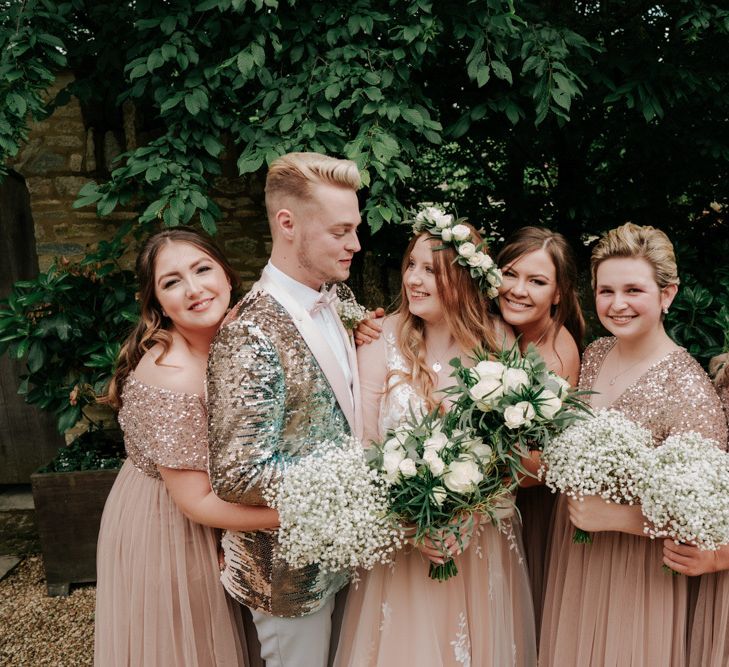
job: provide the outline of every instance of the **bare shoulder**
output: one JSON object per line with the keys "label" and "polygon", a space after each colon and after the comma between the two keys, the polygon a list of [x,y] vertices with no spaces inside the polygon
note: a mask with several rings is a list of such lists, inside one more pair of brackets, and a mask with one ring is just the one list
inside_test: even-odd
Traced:
{"label": "bare shoulder", "polygon": [[513,346],[516,341],[516,336],[512,327],[504,321],[500,315],[494,315],[492,322],[497,341],[499,341],[502,346],[502,348],[507,350],[513,347]]}
{"label": "bare shoulder", "polygon": [[161,345],[157,344],[144,355],[135,369],[134,374],[137,379],[145,384],[170,390],[175,392],[200,395],[204,395],[205,364],[195,357],[183,346],[173,342],[169,352],[162,357],[163,349]]}
{"label": "bare shoulder", "polygon": [[573,386],[577,385],[579,378],[580,360],[579,349],[574,339],[567,329],[563,325],[557,333],[554,342],[554,346],[550,353],[545,354],[545,360],[551,370],[569,381]]}

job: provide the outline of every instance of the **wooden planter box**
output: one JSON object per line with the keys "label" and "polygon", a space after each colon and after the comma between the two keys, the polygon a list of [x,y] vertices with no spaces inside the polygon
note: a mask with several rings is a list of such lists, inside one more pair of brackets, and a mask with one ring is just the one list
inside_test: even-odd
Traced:
{"label": "wooden planter box", "polygon": [[31,480],[36,516],[42,551],[48,592],[50,596],[68,595],[70,583],[96,582],[96,549],[102,511],[107,497],[115,480],[118,470],[97,470],[57,473],[35,473],[31,475]]}

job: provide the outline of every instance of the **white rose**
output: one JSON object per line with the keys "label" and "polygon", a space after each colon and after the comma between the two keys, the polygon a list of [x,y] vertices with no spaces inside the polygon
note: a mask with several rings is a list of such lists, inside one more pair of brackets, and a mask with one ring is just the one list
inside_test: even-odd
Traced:
{"label": "white rose", "polygon": [[500,380],[506,368],[506,366],[500,362],[487,360],[485,361],[480,361],[472,370],[472,375],[475,371],[476,379],[483,379],[492,378]]}
{"label": "white rose", "polygon": [[494,287],[499,287],[502,283],[502,276],[499,270],[492,270],[487,275],[487,280],[490,285]]}
{"label": "white rose", "polygon": [[492,448],[480,439],[475,439],[467,442],[468,449],[478,460],[487,460],[492,458]]}
{"label": "white rose", "polygon": [[497,401],[503,394],[503,386],[500,380],[496,378],[486,378],[481,380],[469,389],[469,394],[476,402],[477,406],[481,409],[490,409],[491,404]]}
{"label": "white rose", "polygon": [[564,398],[568,393],[571,386],[569,382],[563,378],[554,373],[550,371],[548,375],[550,381],[552,382],[550,384],[555,387],[555,392],[560,399]]}
{"label": "white rose", "polygon": [[517,392],[529,384],[529,376],[522,368],[507,368],[504,372],[502,380],[505,391]]}
{"label": "white rose", "polygon": [[448,442],[448,438],[443,433],[439,431],[435,431],[429,438],[425,440],[424,445],[425,450],[432,449],[437,452],[441,450],[446,446]]}
{"label": "white rose", "polygon": [[482,256],[480,265],[482,269],[487,270],[492,267],[494,263],[492,259],[489,255],[485,253],[481,253]]}
{"label": "white rose", "polygon": [[452,231],[450,228],[445,228],[441,230],[441,237],[444,242],[451,242],[453,238]]}
{"label": "white rose", "polygon": [[446,489],[441,486],[437,486],[432,489],[432,496],[433,500],[438,507],[442,506],[447,497],[447,493]]}
{"label": "white rose", "polygon": [[475,462],[471,461],[457,461],[450,462],[446,473],[443,478],[444,483],[447,488],[457,493],[465,493],[473,490],[482,480],[483,476]]}
{"label": "white rose", "polygon": [[404,429],[398,429],[394,432],[393,437],[403,446],[407,440],[409,436],[409,432]]}
{"label": "white rose", "polygon": [[453,216],[449,214],[445,214],[439,210],[439,215],[433,216],[434,218],[435,224],[438,229],[443,229],[451,226],[453,222]]}
{"label": "white rose", "polygon": [[488,297],[489,298],[493,299],[497,297],[498,297],[499,293],[497,288],[495,287],[491,287],[489,288],[488,288],[486,293]]}
{"label": "white rose", "polygon": [[385,442],[383,449],[384,452],[393,451],[400,449],[402,449],[402,444],[397,438],[391,438]]}
{"label": "white rose", "polygon": [[417,471],[415,463],[412,459],[406,458],[400,462],[399,467],[399,471],[406,477],[411,477],[416,475]]}
{"label": "white rose", "polygon": [[469,265],[470,266],[475,268],[480,266],[483,260],[484,253],[477,251],[467,260]]}
{"label": "white rose", "polygon": [[540,394],[538,398],[539,402],[538,407],[541,414],[545,419],[553,419],[562,406],[562,400],[553,392],[545,388]]}
{"label": "white rose", "polygon": [[399,470],[400,463],[402,462],[405,457],[405,451],[401,449],[396,450],[386,451],[383,456],[383,465],[387,478],[391,480],[396,477]]}
{"label": "white rose", "polygon": [[[465,225],[461,224],[457,224],[452,229],[453,237],[458,241],[465,241],[470,238],[471,233],[469,228]],[[475,253],[475,246],[474,251]]]}
{"label": "white rose", "polygon": [[508,428],[514,429],[526,424],[535,417],[535,413],[534,409],[530,403],[526,401],[522,401],[514,405],[508,406],[504,411],[504,419],[505,423]]}
{"label": "white rose", "polygon": [[[467,259],[471,258],[476,252],[476,248],[474,244],[470,242],[466,242],[461,244],[458,248],[458,252],[463,258]],[[453,227],[453,236],[457,239],[455,233],[455,229],[459,226]]]}
{"label": "white rose", "polygon": [[432,474],[437,477],[441,475],[445,468],[445,464],[434,448],[426,448],[423,455],[423,459],[428,466]]}

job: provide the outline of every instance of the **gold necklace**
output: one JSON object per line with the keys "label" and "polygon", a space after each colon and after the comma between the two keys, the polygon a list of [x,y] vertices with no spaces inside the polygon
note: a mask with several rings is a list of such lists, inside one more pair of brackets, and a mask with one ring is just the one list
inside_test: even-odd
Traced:
{"label": "gold necklace", "polygon": [[[626,373],[630,370],[635,367],[640,363],[646,360],[651,355],[646,355],[631,365],[627,368],[613,376],[609,381],[609,386],[614,386],[618,378]],[[617,347],[616,350],[618,357],[619,362],[621,358],[620,352]]]}

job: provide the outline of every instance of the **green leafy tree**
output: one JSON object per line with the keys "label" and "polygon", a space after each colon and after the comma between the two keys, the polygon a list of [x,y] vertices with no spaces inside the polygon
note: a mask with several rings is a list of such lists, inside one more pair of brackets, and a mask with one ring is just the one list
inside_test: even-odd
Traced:
{"label": "green leafy tree", "polygon": [[[446,201],[497,238],[524,224],[544,223],[566,233],[585,259],[589,239],[626,219],[659,226],[706,258],[726,233],[729,174],[729,48],[729,11],[718,3],[694,0],[587,2],[516,2],[509,0],[360,0],[303,3],[292,0],[141,0],[120,3],[107,0],[0,0],[0,164],[14,156],[27,136],[29,119],[39,119],[75,94],[94,128],[120,128],[120,105],[133,103],[138,121],[138,142],[119,158],[109,174],[101,163],[94,181],[80,190],[77,207],[92,206],[104,217],[121,205],[139,210],[134,225],[141,234],[157,225],[197,224],[213,234],[221,212],[210,194],[216,177],[232,167],[240,174],[254,174],[287,150],[314,150],[352,158],[361,168],[366,187],[364,215],[373,234],[368,241],[388,254],[394,226],[417,201]],[[721,346],[727,306],[715,291],[724,278],[707,274],[707,264],[688,262],[687,287],[669,321],[675,335],[703,357]],[[43,94],[65,67],[73,72],[75,80],[52,100]],[[118,327],[103,344],[118,341]],[[122,299],[116,313],[128,312]]]}

